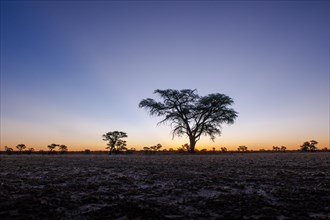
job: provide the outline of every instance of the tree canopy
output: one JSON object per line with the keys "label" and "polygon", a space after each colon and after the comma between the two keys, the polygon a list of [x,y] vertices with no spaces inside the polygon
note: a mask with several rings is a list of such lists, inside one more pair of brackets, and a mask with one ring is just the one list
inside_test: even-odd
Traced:
{"label": "tree canopy", "polygon": [[196,90],[187,89],[179,90],[171,90],[173,89],[161,90],[158,89],[153,92],[159,95],[163,102],[158,102],[150,98],[144,99],[139,103],[139,107],[147,109],[152,116],[162,116],[165,118],[158,123],[160,124],[167,123],[171,124],[173,139],[175,135],[179,136],[186,135],[189,139],[190,143],[189,151],[194,152],[196,143],[202,135],[208,135],[214,141],[216,135],[221,135],[221,131],[222,129],[221,124],[225,123],[228,124],[233,124],[238,114],[235,110],[229,107],[235,102],[228,96],[218,93],[210,94],[206,96],[199,96]]}
{"label": "tree canopy", "polygon": [[19,151],[20,152],[26,148],[25,144],[18,144],[16,147]]}
{"label": "tree canopy", "polygon": [[317,146],[318,142],[314,140],[309,141],[311,142],[308,141],[304,142],[300,147],[301,150],[304,151],[308,151],[312,152],[317,150],[316,144]]}
{"label": "tree canopy", "polygon": [[125,150],[126,150],[126,141],[122,140],[122,138],[124,138],[128,137],[126,133],[124,132],[118,131],[115,131],[111,132],[107,132],[107,133],[102,135],[104,141],[108,141],[107,145],[108,145],[107,149],[109,149],[109,153],[114,152]]}
{"label": "tree canopy", "polygon": [[50,152],[53,152],[55,148],[59,146],[59,144],[51,144],[46,147],[48,147]]}
{"label": "tree canopy", "polygon": [[64,153],[68,151],[68,147],[65,145],[59,145],[58,148],[60,149],[61,153]]}

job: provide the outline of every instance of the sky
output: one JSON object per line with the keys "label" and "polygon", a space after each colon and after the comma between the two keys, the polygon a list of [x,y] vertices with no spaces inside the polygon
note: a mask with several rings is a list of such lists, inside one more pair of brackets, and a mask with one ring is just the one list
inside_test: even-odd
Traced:
{"label": "sky", "polygon": [[157,89],[196,89],[201,96],[213,93],[224,93],[234,100],[233,108],[239,113],[234,125],[222,125],[222,134],[212,142],[209,137],[202,137],[197,144],[197,149],[226,147],[232,151],[245,144],[250,150],[270,149],[274,146],[285,146],[289,149],[297,149],[304,141],[317,140],[319,148],[330,147],[329,66],[329,1],[184,1],[1,1],[1,150],[6,146],[13,147],[22,143],[37,150],[46,150],[48,145],[52,143],[68,145],[69,150],[105,150],[106,142],[102,140],[102,134],[116,130],[128,133],[127,145],[139,149],[160,143],[165,148],[176,148],[190,141],[185,137],[172,139],[170,126],[156,124],[163,118],[150,117],[146,109],[138,109],[139,102],[147,97],[161,101],[152,92]]}

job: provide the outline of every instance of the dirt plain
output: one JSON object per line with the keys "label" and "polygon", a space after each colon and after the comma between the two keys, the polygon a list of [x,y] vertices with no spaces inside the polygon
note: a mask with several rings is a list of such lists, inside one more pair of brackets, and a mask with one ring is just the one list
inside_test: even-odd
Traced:
{"label": "dirt plain", "polygon": [[165,154],[145,155],[141,154],[125,155],[79,155],[75,154],[59,155],[0,155],[0,219],[157,219],[330,219],[330,152],[312,153],[287,152],[285,153],[234,153],[194,155],[178,154]]}

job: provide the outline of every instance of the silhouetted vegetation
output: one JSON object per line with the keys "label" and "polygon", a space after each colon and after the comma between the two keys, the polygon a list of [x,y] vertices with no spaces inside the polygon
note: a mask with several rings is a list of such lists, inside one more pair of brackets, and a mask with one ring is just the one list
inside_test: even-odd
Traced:
{"label": "silhouetted vegetation", "polygon": [[308,141],[304,142],[300,147],[301,151],[313,152],[317,150],[316,144],[317,146],[318,142],[314,140],[309,141],[311,142]]}
{"label": "silhouetted vegetation", "polygon": [[143,150],[146,151],[150,151],[150,147],[143,147]]}
{"label": "silhouetted vegetation", "polygon": [[49,153],[53,153],[55,149],[55,148],[59,146],[58,144],[51,144],[47,146],[49,150]]}
{"label": "silhouetted vegetation", "polygon": [[13,150],[13,148],[6,146],[4,147],[6,154],[12,154]]}
{"label": "silhouetted vegetation", "polygon": [[162,147],[162,145],[161,144],[157,144],[157,145],[152,146],[149,148],[153,151],[159,151]]}
{"label": "silhouetted vegetation", "polygon": [[[145,147],[138,149],[132,147],[128,148],[126,145],[126,141],[120,139],[128,136],[125,132],[120,132],[116,131],[114,132],[109,132],[103,135],[103,140],[107,140],[104,136],[109,135],[106,137],[110,138],[109,134],[110,135],[114,134],[111,141],[111,146],[109,141],[107,149],[110,149],[110,152],[100,150],[92,151],[88,149],[81,151],[69,151],[67,146],[62,144],[52,144],[47,146],[50,151],[39,150],[37,151],[32,147],[27,148],[24,144],[19,144],[16,146],[17,150],[16,152],[12,147],[4,146],[4,151],[0,151],[0,154],[33,154],[67,154],[65,153],[74,154],[103,154],[108,153],[123,154],[123,153],[128,155],[133,153],[140,154],[153,154],[157,152],[160,154],[169,154],[176,153],[189,152],[190,148],[190,144],[186,143],[175,149],[171,148],[166,149],[160,144],[154,145],[149,147]],[[262,148],[258,150],[248,150],[248,146],[242,145],[235,150],[229,150],[225,147],[219,147],[218,151],[214,146],[210,149],[206,148],[199,149],[195,149],[195,153],[206,154],[216,154],[230,152],[228,153],[243,152],[247,152],[251,153],[256,152],[263,152],[267,153],[276,152],[286,152],[287,150],[286,146],[274,146],[270,149]],[[304,142],[301,146],[299,150],[288,150],[288,152],[298,151],[307,152],[312,152],[316,151],[323,152],[327,152],[330,150],[326,147],[320,148],[320,150],[315,146],[319,143],[314,140]],[[57,147],[59,151],[55,151]]]}
{"label": "silhouetted vegetation", "polygon": [[240,152],[245,152],[249,149],[245,146],[243,145],[241,146],[239,146],[237,150]]}
{"label": "silhouetted vegetation", "polygon": [[272,149],[273,151],[280,152],[278,151],[285,152],[286,151],[286,147],[284,146],[279,147],[277,146],[273,146]]}
{"label": "silhouetted vegetation", "polygon": [[177,147],[177,151],[182,152],[188,152],[190,148],[189,144],[187,143],[185,143],[185,144],[178,148]]}
{"label": "silhouetted vegetation", "polygon": [[159,144],[149,147],[144,147],[143,149],[144,153],[148,154],[152,154],[158,151],[161,151],[159,150],[163,147],[162,146],[161,144]]}
{"label": "silhouetted vegetation", "polygon": [[136,148],[132,147],[131,148],[126,150],[126,154],[132,154],[137,151]]}
{"label": "silhouetted vegetation", "polygon": [[65,145],[60,145],[58,146],[61,154],[66,153],[68,151],[68,147]]}
{"label": "silhouetted vegetation", "polygon": [[25,144],[19,144],[15,147],[20,151],[18,152],[22,152],[26,147]]}
{"label": "silhouetted vegetation", "polygon": [[196,90],[185,89],[183,90],[176,90],[169,89],[165,90],[155,90],[154,93],[158,94],[162,100],[162,102],[157,102],[150,98],[142,100],[139,104],[139,107],[147,109],[151,115],[166,117],[158,124],[166,123],[168,122],[173,128],[172,134],[174,139],[175,135],[179,136],[186,135],[189,137],[189,152],[194,152],[196,144],[202,135],[208,135],[214,141],[216,135],[221,135],[221,124],[225,123],[232,124],[236,118],[238,113],[231,108],[228,107],[234,103],[229,96],[217,93],[215,94],[210,94],[206,96],[199,96]]}
{"label": "silhouetted vegetation", "polygon": [[28,148],[26,152],[28,153],[26,154],[32,154],[30,153],[34,152],[34,148],[30,147],[31,148]]}
{"label": "silhouetted vegetation", "polygon": [[227,152],[227,148],[225,147],[221,147],[220,150],[222,150],[220,151],[224,153]]}
{"label": "silhouetted vegetation", "polygon": [[273,147],[273,151],[279,151],[281,149],[277,146],[273,146],[272,149]]}
{"label": "silhouetted vegetation", "polygon": [[127,150],[126,145],[126,141],[122,140],[122,138],[124,138],[128,137],[126,133],[125,132],[117,131],[112,131],[114,132],[109,132],[105,134],[102,135],[104,141],[108,141],[108,147],[105,148],[108,149],[109,149],[109,154],[114,153],[118,153],[124,150]]}

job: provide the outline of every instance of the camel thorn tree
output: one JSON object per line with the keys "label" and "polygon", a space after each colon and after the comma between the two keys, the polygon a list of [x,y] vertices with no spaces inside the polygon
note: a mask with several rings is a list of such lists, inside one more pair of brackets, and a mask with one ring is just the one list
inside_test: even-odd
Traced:
{"label": "camel thorn tree", "polygon": [[229,107],[235,102],[228,96],[220,93],[210,94],[206,96],[199,96],[196,90],[187,89],[179,90],[171,90],[173,89],[161,90],[158,89],[153,92],[159,95],[162,101],[158,102],[150,98],[144,99],[139,103],[139,107],[147,109],[152,116],[161,116],[165,117],[158,124],[169,123],[173,129],[172,132],[172,137],[186,135],[189,139],[189,152],[194,152],[196,144],[200,139],[202,135],[210,136],[211,140],[214,141],[216,135],[221,135],[221,131],[222,129],[221,124],[225,123],[228,124],[233,124],[238,114],[235,110]]}
{"label": "camel thorn tree", "polygon": [[128,137],[126,133],[124,132],[118,131],[115,131],[111,132],[107,132],[107,133],[102,135],[104,141],[108,141],[107,145],[108,145],[107,149],[109,149],[109,154],[113,153],[112,152],[116,153],[120,151],[126,150],[126,141],[122,140],[122,138],[124,138]]}

